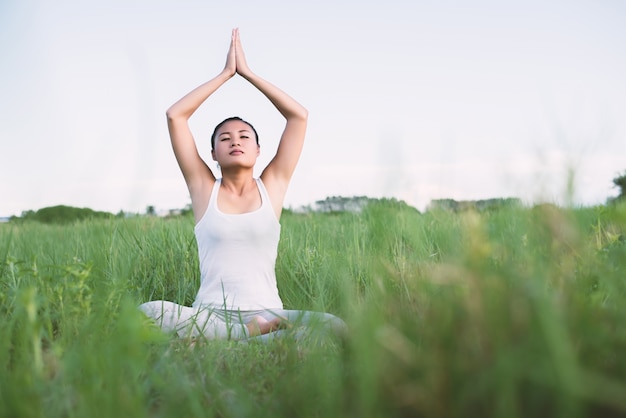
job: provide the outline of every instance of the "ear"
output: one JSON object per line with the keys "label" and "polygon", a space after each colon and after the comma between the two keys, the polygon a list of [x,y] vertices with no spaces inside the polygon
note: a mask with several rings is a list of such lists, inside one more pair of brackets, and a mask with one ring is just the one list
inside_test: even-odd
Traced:
{"label": "ear", "polygon": [[260,145],[257,145],[257,157],[261,156],[260,155]]}
{"label": "ear", "polygon": [[212,159],[215,161],[216,161],[215,152],[214,150],[211,150]]}

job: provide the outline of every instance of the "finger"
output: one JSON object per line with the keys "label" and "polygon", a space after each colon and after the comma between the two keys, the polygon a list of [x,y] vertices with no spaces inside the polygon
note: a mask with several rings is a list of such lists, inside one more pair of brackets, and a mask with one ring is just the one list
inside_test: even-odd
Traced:
{"label": "finger", "polygon": [[239,48],[241,45],[240,33],[238,29],[237,31],[236,38],[236,42]]}

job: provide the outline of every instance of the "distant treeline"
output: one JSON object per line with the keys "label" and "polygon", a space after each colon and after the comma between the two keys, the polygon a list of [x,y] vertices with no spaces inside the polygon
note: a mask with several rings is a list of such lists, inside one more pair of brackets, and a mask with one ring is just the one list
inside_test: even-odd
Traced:
{"label": "distant treeline", "polygon": [[405,208],[409,208],[416,210],[403,201],[398,200],[394,198],[389,199],[385,198],[370,198],[366,196],[355,196],[351,197],[337,196],[332,196],[322,200],[318,200],[312,205],[307,205],[295,210],[295,212],[318,212],[327,213],[348,212],[359,213],[366,207],[374,205],[383,205],[387,207]]}
{"label": "distant treeline", "polygon": [[522,201],[518,198],[493,198],[493,199],[457,201],[452,199],[442,199],[432,200],[427,210],[443,210],[457,212],[470,210],[474,210],[479,212],[495,210],[503,208],[518,207],[522,207]]}
{"label": "distant treeline", "polygon": [[[287,211],[298,213],[308,213],[313,212],[330,213],[349,212],[358,213],[367,208],[375,206],[393,207],[402,210],[407,209],[420,213],[417,209],[400,200],[393,198],[372,198],[365,196],[354,196],[350,197],[338,196],[332,196],[322,200],[318,200],[314,204]],[[103,218],[121,218],[141,215],[126,213],[121,211],[115,215],[109,212],[97,211],[87,208],[79,208],[62,205],[43,208],[36,211],[31,210],[22,212],[21,216],[14,216],[10,218],[10,222],[31,221],[37,221],[43,223],[69,223],[86,219]],[[524,206],[519,198],[493,198],[481,200],[470,200],[438,199],[432,200],[425,211],[441,211],[460,212],[471,210],[482,212]],[[626,174],[613,180],[621,190],[620,194],[616,197],[607,199],[607,203],[615,203],[626,199]],[[187,205],[184,209],[171,209],[163,216],[167,218],[174,218],[180,216],[191,216],[192,212],[191,205]],[[157,216],[154,206],[148,206],[144,215],[149,216]]]}
{"label": "distant treeline", "polygon": [[79,208],[62,205],[47,207],[34,211],[31,210],[22,212],[20,217],[15,216],[10,219],[12,222],[27,221],[37,221],[43,223],[54,223],[58,224],[63,223],[69,223],[82,220],[91,219],[113,218],[116,216],[107,212],[97,211],[87,208]]}
{"label": "distant treeline", "polygon": [[[8,220],[11,222],[33,221],[50,224],[62,224],[91,219],[124,218],[139,216],[157,216],[154,206],[148,206],[145,213],[143,214],[120,211],[116,214],[102,211],[95,211],[89,208],[80,208],[63,205],[56,205],[58,206],[46,207],[36,211],[30,210],[22,212],[21,216],[13,216]],[[189,205],[182,209],[172,209],[162,216],[167,218],[171,218],[179,216],[187,216],[192,214],[191,206]]]}
{"label": "distant treeline", "polygon": [[[298,212],[321,212],[325,213],[342,212],[353,212],[358,213],[367,207],[375,205],[382,205],[386,207],[394,207],[397,209],[402,209],[409,208],[417,212],[417,210],[403,201],[392,198],[390,199],[384,198],[380,199],[363,196],[346,197],[340,196],[332,196],[322,200],[316,201],[314,205],[305,206],[295,211]],[[518,198],[492,198],[494,199],[476,200],[468,200],[458,201],[451,199],[444,199],[432,200],[427,209],[428,210],[442,210],[455,212],[459,212],[469,210],[473,210],[481,212],[522,206],[522,201]]]}
{"label": "distant treeline", "polygon": [[[348,212],[359,213],[367,207],[372,208],[380,206],[387,208],[392,207],[402,210],[409,209],[418,213],[417,209],[400,200],[384,198],[371,198],[364,196],[343,197],[338,195],[314,202],[315,204],[299,208],[293,211],[297,213],[333,213]],[[121,218],[132,216],[141,216],[137,214],[129,214],[122,211],[115,215],[109,212],[97,211],[87,208],[80,208],[62,205],[47,207],[34,211],[23,211],[20,217],[14,216],[10,218],[11,222],[33,221],[51,224],[64,224],[88,219]],[[457,201],[450,199],[433,200],[427,210],[443,210],[457,212],[470,209],[479,211],[492,210],[514,206],[521,206],[521,200],[514,198],[494,199],[472,201]],[[180,210],[171,210],[164,216],[170,218],[192,214],[190,206]],[[143,216],[156,216],[156,211],[150,205]]]}

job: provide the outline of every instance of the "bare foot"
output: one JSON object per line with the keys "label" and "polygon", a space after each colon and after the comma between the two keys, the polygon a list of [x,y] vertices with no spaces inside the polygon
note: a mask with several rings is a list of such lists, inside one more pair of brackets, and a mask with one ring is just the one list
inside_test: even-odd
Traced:
{"label": "bare foot", "polygon": [[285,328],[286,324],[283,318],[277,317],[269,321],[261,316],[255,316],[251,321],[246,324],[249,334],[252,337],[265,334],[283,328]]}

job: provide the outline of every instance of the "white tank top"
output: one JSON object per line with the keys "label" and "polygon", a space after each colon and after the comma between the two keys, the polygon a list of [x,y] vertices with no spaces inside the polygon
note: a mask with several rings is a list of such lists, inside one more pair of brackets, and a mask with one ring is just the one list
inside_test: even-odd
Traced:
{"label": "white tank top", "polygon": [[278,292],[275,273],[275,265],[280,234],[280,225],[272,207],[268,194],[261,180],[256,179],[262,202],[260,209],[242,214],[224,214],[217,207],[217,199],[221,184],[221,178],[214,183],[207,210],[194,228],[198,247],[201,282],[193,307],[207,306],[219,309],[239,310],[282,309],[283,305]]}

